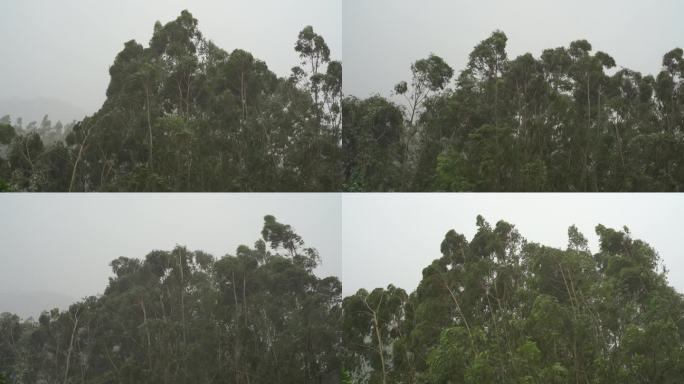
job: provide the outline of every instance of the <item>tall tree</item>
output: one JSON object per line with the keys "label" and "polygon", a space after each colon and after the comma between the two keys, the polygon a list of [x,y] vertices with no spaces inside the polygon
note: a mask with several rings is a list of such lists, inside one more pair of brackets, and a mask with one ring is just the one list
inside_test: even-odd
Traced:
{"label": "tall tree", "polygon": [[684,369],[681,316],[684,312],[684,300],[667,282],[655,250],[643,241],[632,238],[628,229],[616,230],[598,224],[599,251],[592,255],[586,238],[573,226],[568,228],[568,248],[560,249],[526,241],[511,224],[501,221],[492,226],[478,215],[476,233],[470,241],[453,230],[446,233],[441,245],[441,256],[424,269],[417,289],[409,295],[390,285],[387,289],[361,290],[343,300],[344,362],[353,383],[598,383],[677,382]]}
{"label": "tall tree", "polygon": [[[436,56],[414,62],[412,84],[400,82],[393,93],[407,97],[403,106],[408,115],[399,140],[405,145],[390,150],[389,157],[402,159],[402,176],[390,182],[358,184],[353,173],[345,173],[345,183],[362,190],[411,191],[680,191],[684,180],[681,157],[683,111],[682,104],[682,50],[677,48],[664,55],[661,73],[651,77],[625,68],[616,69],[616,61],[605,52],[595,51],[587,40],[572,41],[568,46],[544,50],[538,59],[529,53],[510,59],[505,48],[509,38],[501,31],[496,31],[473,48],[465,67],[450,87],[451,68]],[[356,109],[343,109],[344,137],[348,143],[359,142],[366,133],[357,129],[358,123],[364,118]],[[346,165],[374,156],[372,147],[347,153]],[[346,99],[350,105],[383,98],[374,96],[364,100]],[[368,109],[366,116],[371,117],[374,112]]]}

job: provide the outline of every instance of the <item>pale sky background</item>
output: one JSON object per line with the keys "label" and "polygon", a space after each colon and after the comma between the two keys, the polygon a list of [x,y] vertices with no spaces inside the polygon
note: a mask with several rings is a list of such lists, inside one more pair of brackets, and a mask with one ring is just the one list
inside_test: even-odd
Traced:
{"label": "pale sky background", "polygon": [[188,9],[199,22],[199,28],[204,36],[229,52],[237,48],[245,49],[266,62],[270,69],[280,76],[289,76],[291,67],[300,64],[294,46],[299,31],[306,25],[310,25],[327,40],[333,59],[341,60],[341,0],[97,0],[61,0],[57,1],[35,0],[1,0],[0,5],[0,45],[2,49],[0,64],[0,100],[13,99],[53,98],[65,101],[91,114],[101,106],[109,80],[109,69],[117,53],[123,49],[125,42],[134,39],[146,46],[151,38],[155,21],[168,22],[178,17],[183,9]]}
{"label": "pale sky background", "polygon": [[344,92],[363,98],[376,93],[388,95],[396,83],[402,80],[409,80],[411,63],[434,53],[444,58],[457,74],[464,69],[471,49],[497,29],[503,30],[509,38],[507,48],[510,59],[529,52],[538,58],[543,49],[567,46],[574,40],[587,39],[595,50],[602,50],[613,56],[617,64],[647,74],[656,74],[660,69],[663,55],[676,47],[684,47],[684,2],[677,0],[639,1],[629,0],[430,0],[343,0],[343,22]]}
{"label": "pale sky background", "polygon": [[251,246],[259,239],[265,214],[273,214],[281,223],[290,224],[308,245],[319,249],[322,263],[316,271],[319,276],[341,276],[340,194],[242,194],[0,194],[0,312],[11,311],[24,316],[57,306],[63,306],[83,297],[103,292],[111,275],[110,261],[120,256],[143,259],[153,249],[170,250],[176,245],[185,245],[192,250],[199,249],[218,257],[233,253],[240,244]]}
{"label": "pale sky background", "polygon": [[422,276],[422,269],[441,256],[440,245],[446,233],[451,229],[463,234],[470,241],[476,231],[476,216],[481,213],[492,226],[501,219],[515,225],[521,235],[529,241],[565,249],[567,245],[567,228],[574,223],[587,238],[592,252],[598,251],[598,239],[593,228],[599,223],[619,230],[625,225],[629,228],[633,238],[647,242],[658,252],[669,273],[669,282],[680,292],[684,292],[684,260],[682,253],[682,239],[684,232],[684,194],[485,194],[427,194],[345,194],[342,198],[343,271],[342,275],[343,291],[345,295],[353,294],[360,288],[386,287],[390,283],[410,291],[416,288]]}
{"label": "pale sky background", "polygon": [[512,223],[527,240],[564,249],[567,245],[567,228],[574,223],[585,234],[594,253],[599,245],[594,229],[598,223],[617,229],[628,226],[634,238],[642,239],[654,247],[669,270],[669,282],[684,293],[684,260],[681,256],[682,218],[684,214],[684,194],[323,194],[251,194],[0,194],[0,311],[14,311],[25,316],[53,306],[64,306],[82,297],[103,292],[111,273],[108,263],[119,256],[142,258],[153,249],[171,250],[176,244],[206,251],[217,257],[233,253],[239,244],[251,245],[259,238],[264,215],[273,214],[282,222],[292,225],[308,244],[319,249],[323,261],[316,274],[341,276],[345,295],[353,294],[359,288],[385,287],[390,283],[410,291],[419,284],[422,269],[440,256],[439,246],[447,231],[453,229],[471,239],[476,230],[475,217],[481,213],[493,226],[500,218]]}

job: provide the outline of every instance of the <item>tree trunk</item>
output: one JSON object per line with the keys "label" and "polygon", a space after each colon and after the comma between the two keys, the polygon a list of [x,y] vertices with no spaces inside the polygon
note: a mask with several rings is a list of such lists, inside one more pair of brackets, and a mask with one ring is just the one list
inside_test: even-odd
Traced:
{"label": "tree trunk", "polygon": [[375,332],[378,345],[378,350],[381,362],[382,372],[382,384],[387,384],[386,371],[384,356],[384,345],[383,343],[376,311],[381,306],[383,297],[381,297],[378,307],[374,311],[369,305],[364,297],[364,302],[371,314],[373,319],[373,325]]}
{"label": "tree trunk", "polygon": [[147,108],[146,106],[147,114],[147,118],[149,138],[149,143],[150,151],[148,159],[148,166],[151,170],[152,166],[153,148],[153,141],[151,121],[150,109],[149,87],[146,83],[145,87],[146,97]]}
{"label": "tree trunk", "polygon": [[69,186],[68,192],[72,192],[76,174],[78,166],[82,156],[83,151],[86,146],[88,138],[92,129],[92,127],[87,130],[87,131],[85,136],[80,146],[78,154],[72,170],[72,173]]}
{"label": "tree trunk", "polygon": [[235,306],[234,325],[238,328],[235,332],[235,339],[233,357],[234,362],[235,378],[235,383],[239,384],[243,381],[241,380],[240,359],[240,331],[238,325],[239,321],[238,314],[238,310],[239,306],[238,302],[235,277],[234,271],[232,274],[232,279],[233,293]]}
{"label": "tree trunk", "polygon": [[64,384],[68,384],[68,375],[69,371],[71,354],[73,350],[73,345],[78,324],[79,320],[78,313],[78,308],[73,316],[74,325],[73,326],[68,350],[67,355],[65,366],[64,380]]}
{"label": "tree trunk", "polygon": [[151,374],[152,370],[151,347],[151,338],[149,330],[149,327],[147,319],[146,308],[144,303],[144,299],[141,295],[140,300],[140,305],[143,313],[144,319],[144,323],[143,323],[145,328],[147,341],[147,347],[148,367]]}

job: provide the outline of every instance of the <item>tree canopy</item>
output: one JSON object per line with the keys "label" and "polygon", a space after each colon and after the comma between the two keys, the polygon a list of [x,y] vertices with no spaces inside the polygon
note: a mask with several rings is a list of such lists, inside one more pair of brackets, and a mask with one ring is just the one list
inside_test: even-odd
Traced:
{"label": "tree canopy", "polygon": [[608,53],[594,50],[587,40],[574,41],[567,46],[544,50],[538,59],[528,53],[512,59],[506,53],[507,36],[501,31],[496,31],[472,49],[465,67],[451,83],[454,72],[444,60],[434,54],[411,65],[412,80],[399,82],[393,92],[403,104],[378,96],[363,100],[348,96],[343,102],[345,190],[392,191],[657,191],[684,191],[684,59],[680,47],[666,53],[662,60],[662,70],[655,77],[618,66]]}
{"label": "tree canopy", "polygon": [[112,276],[103,294],[86,298],[61,311],[57,309],[44,312],[37,321],[23,321],[15,315],[4,313],[0,316],[0,379],[12,383],[232,383],[236,384],[283,383],[323,384],[337,382],[341,376],[339,353],[340,344],[341,284],[336,277],[318,278],[312,271],[318,263],[318,252],[306,245],[290,226],[280,223],[272,216],[266,216],[261,238],[252,247],[240,246],[234,254],[218,258],[201,251],[192,251],[180,245],[170,251],[154,250],[141,259],[121,257],[111,262]]}
{"label": "tree canopy", "polygon": [[476,233],[470,241],[451,229],[440,245],[441,256],[423,269],[420,283],[416,290],[409,293],[393,285],[368,291],[363,289],[343,300],[344,365],[351,382],[373,384],[536,383],[678,383],[684,372],[684,297],[668,285],[656,251],[643,241],[632,238],[628,229],[616,230],[598,224],[599,251],[592,254],[583,235],[572,225],[568,230],[568,246],[560,249],[526,241],[511,224],[500,220],[494,227],[478,215]]}
{"label": "tree canopy", "polygon": [[0,177],[11,190],[22,191],[331,191],[341,189],[342,178],[340,146],[342,64],[332,60],[326,41],[309,26],[303,28],[293,45],[302,65],[294,67],[290,77],[277,77],[263,62],[244,50],[236,49],[228,53],[203,36],[197,20],[186,10],[175,20],[164,24],[157,22],[147,48],[134,40],[126,42],[109,69],[111,78],[106,94],[107,98],[100,110],[75,124],[62,141],[46,142],[31,129],[11,140],[7,156],[1,152]]}

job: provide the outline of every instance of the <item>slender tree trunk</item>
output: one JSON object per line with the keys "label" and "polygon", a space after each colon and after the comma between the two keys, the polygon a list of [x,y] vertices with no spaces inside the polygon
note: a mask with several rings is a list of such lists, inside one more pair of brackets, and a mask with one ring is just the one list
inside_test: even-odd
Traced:
{"label": "slender tree trunk", "polygon": [[178,114],[182,116],[183,116],[183,94],[181,84],[181,79],[179,78],[177,78],[177,84],[179,97],[178,108]]}
{"label": "slender tree trunk", "polygon": [[179,253],[179,264],[181,284],[180,291],[181,313],[182,331],[182,335],[184,346],[185,346],[187,342],[186,337],[186,323],[185,319],[184,296],[185,285],[184,278],[184,266],[182,262],[182,258]]}
{"label": "slender tree trunk", "polygon": [[85,146],[86,148],[87,141],[92,129],[92,127],[87,130],[87,131],[83,140],[80,146],[76,160],[73,167],[68,192],[72,192],[73,188],[73,184],[74,184],[78,166],[82,156]]}
{"label": "slender tree trunk", "polygon": [[247,115],[246,108],[246,97],[245,92],[246,94],[246,89],[244,81],[244,71],[241,71],[241,100],[243,120],[246,120]]}
{"label": "slender tree trunk", "polygon": [[380,330],[379,323],[377,316],[377,310],[381,307],[383,297],[381,297],[380,302],[375,310],[370,307],[365,298],[364,297],[364,302],[366,306],[370,312],[372,316],[373,325],[378,345],[378,350],[381,362],[382,372],[382,384],[387,384],[387,377],[384,356],[384,346]]}
{"label": "slender tree trunk", "polygon": [[248,309],[246,295],[246,279],[244,271],[243,273],[243,286],[242,284],[243,292],[243,303],[244,313],[243,315],[246,328],[248,325],[248,318],[247,320]]}
{"label": "slender tree trunk", "polygon": [[31,158],[30,152],[28,144],[28,140],[25,139],[24,141],[25,153],[24,157],[29,163],[31,170],[33,171],[34,166],[33,162]]}
{"label": "slender tree trunk", "polygon": [[617,124],[614,124],[615,135],[616,137],[616,142],[618,146],[618,149],[623,169],[625,165],[624,160],[624,156],[622,146],[622,141],[619,132]]}
{"label": "slender tree trunk", "polygon": [[469,325],[465,316],[452,289],[450,288],[442,276],[442,281],[445,287],[448,291],[460,315],[463,320],[465,326],[468,333],[472,340],[472,334]]}
{"label": "slender tree trunk", "polygon": [[240,332],[238,324],[239,323],[238,312],[239,307],[237,295],[235,276],[234,271],[232,274],[232,280],[233,292],[235,307],[234,324],[236,328],[235,333],[234,351],[233,355],[235,376],[235,383],[239,384],[243,381],[241,379],[240,356]]}
{"label": "slender tree trunk", "polygon": [[186,116],[190,116],[190,110],[191,102],[190,98],[191,88],[191,80],[192,74],[188,74],[187,82],[186,97]]}
{"label": "slender tree trunk", "polygon": [[70,365],[70,360],[73,349],[73,345],[78,324],[79,320],[78,313],[78,308],[73,316],[73,320],[74,324],[72,330],[69,347],[67,352],[67,356],[65,366],[64,380],[64,384],[68,384],[68,377]]}
{"label": "slender tree trunk", "polygon": [[494,81],[494,86],[495,94],[494,105],[495,125],[498,129],[498,70],[496,74],[495,72]]}
{"label": "slender tree trunk", "polygon": [[587,106],[588,110],[587,117],[587,130],[585,135],[584,135],[586,143],[585,144],[585,151],[584,158],[585,156],[584,177],[584,191],[588,191],[588,169],[587,169],[589,165],[587,159],[589,155],[589,140],[591,120],[590,92],[590,80],[588,72],[587,75]]}
{"label": "slender tree trunk", "polygon": [[[569,275],[567,277],[561,264],[559,263],[559,267],[561,274],[573,311],[573,317],[576,322],[579,309],[579,303],[576,296],[574,292],[574,288],[575,287],[571,288],[572,282]],[[578,355],[579,353],[577,346],[577,336],[573,333],[573,357],[574,361],[575,381],[578,384],[580,383],[581,367],[581,362]]]}
{"label": "slender tree trunk", "polygon": [[179,260],[180,278],[181,282],[180,291],[181,318],[182,344],[183,351],[181,352],[182,358],[183,382],[187,382],[187,348],[186,325],[185,311],[184,300],[185,287],[184,272],[184,268],[183,257],[186,251],[183,249],[182,253],[179,253]]}
{"label": "slender tree trunk", "polygon": [[146,311],[146,308],[144,303],[144,299],[141,295],[140,300],[140,305],[143,313],[144,319],[144,323],[143,323],[145,328],[147,341],[147,347],[148,367],[151,373],[152,373],[152,369],[151,346],[151,339],[148,322]]}
{"label": "slender tree trunk", "polygon": [[149,87],[146,83],[145,87],[146,97],[147,108],[146,106],[147,114],[147,118],[149,138],[149,143],[150,151],[148,159],[148,166],[151,170],[153,159],[153,139],[151,121],[150,106]]}

